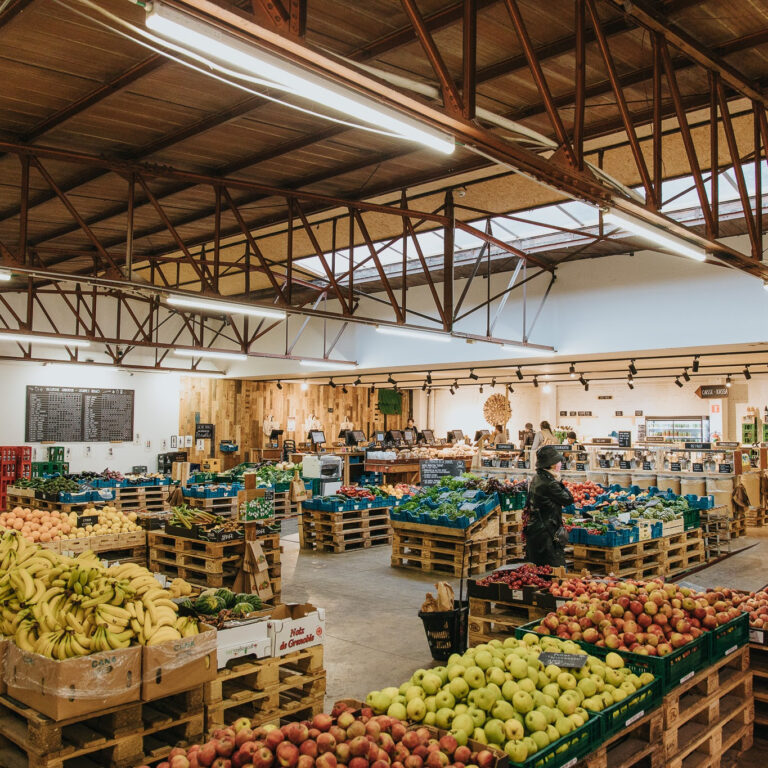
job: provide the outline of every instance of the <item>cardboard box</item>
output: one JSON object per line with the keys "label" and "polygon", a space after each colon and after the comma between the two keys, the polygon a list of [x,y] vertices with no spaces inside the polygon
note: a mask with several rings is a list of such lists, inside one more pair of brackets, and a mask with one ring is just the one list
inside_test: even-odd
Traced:
{"label": "cardboard box", "polygon": [[139,700],[141,686],[142,648],[138,646],[59,661],[20,649],[9,641],[6,645],[5,676],[8,694],[14,698],[55,720],[66,719],[92,713],[107,708]]}
{"label": "cardboard box", "polygon": [[272,641],[269,635],[267,616],[241,622],[237,622],[235,626],[226,627],[217,631],[217,667],[221,670],[230,660],[250,655],[260,659],[271,655]]}
{"label": "cardboard box", "polygon": [[214,679],[216,675],[217,634],[215,628],[206,624],[201,624],[199,634],[177,640],[173,640],[157,645],[142,647],[142,667],[141,700],[148,701],[189,689]]}
{"label": "cardboard box", "polygon": [[268,630],[272,643],[272,655],[277,657],[311,646],[323,644],[325,636],[325,609],[308,604],[282,604],[275,608],[268,622]]}

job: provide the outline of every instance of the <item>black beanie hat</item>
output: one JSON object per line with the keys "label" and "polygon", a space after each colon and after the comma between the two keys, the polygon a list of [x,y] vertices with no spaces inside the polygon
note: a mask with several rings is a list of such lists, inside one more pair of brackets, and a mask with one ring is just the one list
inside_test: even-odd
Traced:
{"label": "black beanie hat", "polygon": [[537,460],[537,468],[548,468],[562,461],[562,455],[552,445],[546,445],[539,449],[536,454]]}

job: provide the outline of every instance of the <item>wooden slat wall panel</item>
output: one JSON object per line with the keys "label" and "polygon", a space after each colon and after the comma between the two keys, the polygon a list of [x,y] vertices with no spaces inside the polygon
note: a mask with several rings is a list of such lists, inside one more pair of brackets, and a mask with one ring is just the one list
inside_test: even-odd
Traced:
{"label": "wooden slat wall panel", "polygon": [[[348,420],[369,435],[375,430],[385,428],[384,416],[377,409],[378,394],[363,386],[349,387],[346,395],[340,387],[312,386],[303,392],[299,384],[284,384],[281,391],[273,383],[253,381],[209,379],[182,377],[179,422],[179,434],[193,434],[196,421],[216,424],[216,455],[220,456],[217,445],[221,439],[232,439],[238,444],[240,456],[245,456],[245,452],[264,447],[266,439],[261,425],[270,417],[285,431],[288,418],[296,418],[296,432],[285,432],[284,438],[302,441],[306,438],[305,423],[312,414],[319,420],[329,441],[335,441],[342,422]],[[402,417],[391,417],[386,421],[389,428],[404,426],[408,414],[405,402]],[[208,455],[193,448],[190,452],[190,461],[199,462]]]}

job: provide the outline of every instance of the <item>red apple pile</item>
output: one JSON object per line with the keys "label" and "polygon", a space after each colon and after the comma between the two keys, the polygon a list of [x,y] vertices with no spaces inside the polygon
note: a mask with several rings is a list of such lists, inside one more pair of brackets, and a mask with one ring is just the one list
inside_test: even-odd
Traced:
{"label": "red apple pile", "polygon": [[524,564],[518,568],[512,569],[497,570],[477,582],[478,586],[487,586],[493,583],[502,583],[507,585],[512,589],[520,589],[525,586],[530,586],[542,588],[549,587],[550,579],[542,577],[551,575],[552,569],[550,565],[538,566],[531,564]]}
{"label": "red apple pile", "polygon": [[194,745],[186,749],[178,747],[171,751],[168,760],[159,764],[157,768],[335,768],[343,765],[349,768],[465,768],[470,765],[480,768],[492,768],[498,755],[489,749],[474,751],[468,746],[459,744],[454,736],[448,732],[437,741],[425,726],[410,730],[400,721],[385,715],[374,716],[372,710],[363,708],[357,716],[349,707],[337,705],[332,715],[318,714],[310,721],[294,722],[283,726],[267,725],[252,729],[250,718],[241,718],[230,727],[216,730],[208,742]]}
{"label": "red apple pile", "polygon": [[606,489],[599,485],[591,481],[579,482],[571,482],[565,481],[564,484],[571,494],[577,507],[581,506],[584,502],[591,503],[599,496],[606,493]]}
{"label": "red apple pile", "polygon": [[618,596],[623,593],[623,585],[639,585],[643,583],[630,580],[622,581],[618,579],[608,577],[599,580],[587,578],[571,578],[552,581],[548,590],[554,597],[571,599],[587,595],[609,601],[614,595]]}
{"label": "red apple pile", "polygon": [[663,656],[692,641],[704,632],[711,630],[739,616],[742,611],[733,604],[731,590],[713,591],[698,594],[674,584],[654,580],[644,583],[622,582],[609,586],[607,598],[585,592],[563,605],[555,612],[549,613],[533,631],[620,651],[628,651],[642,655]]}

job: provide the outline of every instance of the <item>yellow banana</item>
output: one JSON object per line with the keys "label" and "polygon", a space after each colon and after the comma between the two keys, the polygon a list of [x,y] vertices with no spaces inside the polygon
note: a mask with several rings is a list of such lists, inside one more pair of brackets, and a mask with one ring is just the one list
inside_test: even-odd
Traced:
{"label": "yellow banana", "polygon": [[117,605],[107,604],[103,604],[98,607],[98,611],[102,614],[112,615],[116,619],[127,621],[132,617],[129,609]]}

